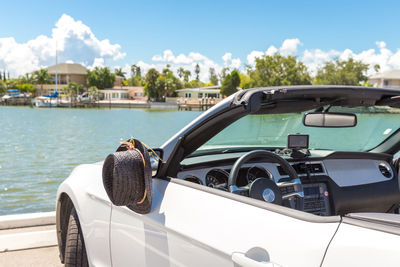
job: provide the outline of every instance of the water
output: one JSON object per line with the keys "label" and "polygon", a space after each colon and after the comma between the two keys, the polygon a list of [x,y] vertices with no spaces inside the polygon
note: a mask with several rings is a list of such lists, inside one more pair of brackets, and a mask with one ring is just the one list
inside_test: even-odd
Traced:
{"label": "water", "polygon": [[0,107],[0,215],[55,210],[55,197],[58,186],[70,173],[74,167],[80,164],[97,162],[104,160],[106,156],[117,148],[121,140],[125,140],[132,136],[141,140],[150,146],[157,147],[188,123],[200,114],[200,112],[157,111],[134,109],[38,109],[26,107]]}

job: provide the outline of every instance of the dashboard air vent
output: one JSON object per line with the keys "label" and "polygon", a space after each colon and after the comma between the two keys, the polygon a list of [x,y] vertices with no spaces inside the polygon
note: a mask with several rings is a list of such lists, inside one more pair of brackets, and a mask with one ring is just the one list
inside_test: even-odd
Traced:
{"label": "dashboard air vent", "polygon": [[379,170],[382,174],[384,176],[387,178],[391,178],[392,177],[392,173],[388,166],[384,165],[386,164],[381,163],[380,165],[379,163]]}

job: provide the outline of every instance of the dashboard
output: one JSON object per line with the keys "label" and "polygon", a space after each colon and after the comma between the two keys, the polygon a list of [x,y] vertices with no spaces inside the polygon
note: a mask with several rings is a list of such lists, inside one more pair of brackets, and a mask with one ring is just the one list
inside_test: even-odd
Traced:
{"label": "dashboard", "polygon": [[[334,152],[323,156],[311,157],[301,160],[296,160],[289,158],[287,160],[295,170],[299,177],[303,186],[304,194],[304,210],[313,214],[326,216],[356,212],[368,211],[385,212],[390,209],[393,203],[400,203],[400,195],[397,175],[390,163],[391,155],[369,153],[349,152]],[[230,171],[234,162],[241,155],[220,155],[207,162],[207,158],[202,157],[191,159],[183,166],[177,177],[182,179],[218,189],[227,191],[227,183]],[[290,181],[289,177],[283,170],[279,164],[264,161],[260,159],[243,165],[238,174],[237,186],[246,186],[256,179],[261,177],[271,179],[277,184]],[[282,194],[290,193],[291,187],[280,187]]]}

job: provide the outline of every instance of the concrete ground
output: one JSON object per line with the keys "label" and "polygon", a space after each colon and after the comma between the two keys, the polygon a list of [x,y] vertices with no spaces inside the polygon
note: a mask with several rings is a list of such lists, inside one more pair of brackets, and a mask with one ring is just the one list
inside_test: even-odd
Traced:
{"label": "concrete ground", "polygon": [[55,222],[55,212],[48,212],[42,213],[24,214],[0,216],[0,267],[13,267],[38,266],[42,267],[51,266],[63,266],[60,261],[58,249]]}
{"label": "concrete ground", "polygon": [[54,267],[63,266],[60,261],[59,257],[58,246],[54,246],[50,247],[39,248],[20,250],[0,253],[0,267],[12,267],[16,266],[21,267]]}

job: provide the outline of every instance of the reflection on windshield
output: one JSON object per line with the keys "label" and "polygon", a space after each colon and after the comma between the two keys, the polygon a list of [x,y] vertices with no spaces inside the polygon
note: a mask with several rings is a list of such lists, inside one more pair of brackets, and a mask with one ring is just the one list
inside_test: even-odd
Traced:
{"label": "reflection on windshield", "polygon": [[199,149],[209,149],[221,147],[256,146],[279,147],[286,147],[287,143],[287,136],[290,134],[310,134],[309,145],[310,149],[324,149],[338,151],[367,151],[377,146],[397,130],[400,125],[400,110],[386,107],[352,108],[354,109],[334,107],[329,110],[333,112],[351,112],[357,114],[357,126],[346,128],[331,128],[309,127],[304,126],[302,122],[304,113],[271,114],[255,115],[249,115],[242,118],[226,128],[221,132],[211,139]]}

